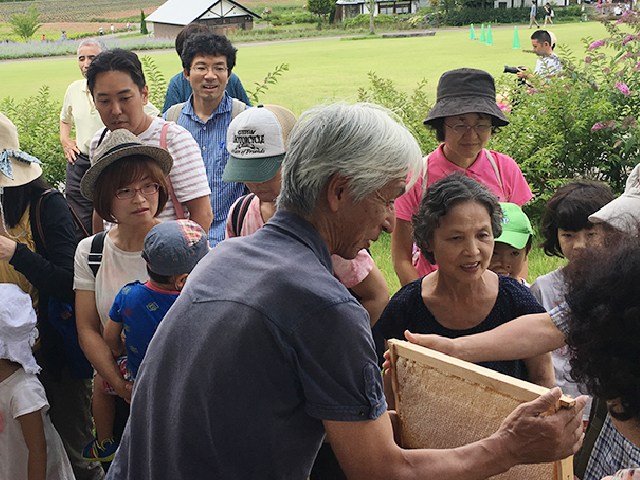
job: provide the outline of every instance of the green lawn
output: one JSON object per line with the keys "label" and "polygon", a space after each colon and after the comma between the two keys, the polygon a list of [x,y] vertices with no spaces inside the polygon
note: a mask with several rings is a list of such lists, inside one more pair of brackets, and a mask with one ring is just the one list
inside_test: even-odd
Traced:
{"label": "green lawn", "polygon": [[[376,38],[360,41],[336,40],[315,40],[285,43],[254,44],[240,45],[236,71],[248,90],[277,65],[288,61],[291,70],[262,98],[262,102],[282,104],[298,114],[313,105],[341,100],[354,101],[359,87],[368,86],[367,72],[375,71],[380,77],[392,79],[400,89],[411,90],[422,77],[429,79],[431,98],[434,98],[438,78],[446,70],[463,67],[483,68],[496,76],[501,74],[504,65],[528,65],[531,69],[535,64],[535,56],[512,48],[513,28],[493,28],[494,46],[488,46],[469,40],[469,28],[452,31],[438,31],[434,37],[384,39]],[[18,101],[36,93],[43,84],[49,85],[53,98],[62,98],[67,86],[80,75],[74,58],[6,63],[0,63],[0,73],[3,80],[0,85],[0,99],[10,95]],[[582,38],[587,36],[598,38],[605,36],[605,29],[597,22],[557,25],[553,30],[560,44],[565,44],[581,58],[583,50]],[[167,79],[182,68],[174,50],[151,55]],[[524,49],[529,47],[530,30],[522,27],[519,31],[520,42]]]}

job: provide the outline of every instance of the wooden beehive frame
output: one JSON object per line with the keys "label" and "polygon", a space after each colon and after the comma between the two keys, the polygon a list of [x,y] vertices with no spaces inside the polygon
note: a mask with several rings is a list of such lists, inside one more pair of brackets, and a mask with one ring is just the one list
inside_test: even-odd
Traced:
{"label": "wooden beehive frame", "polygon": [[[464,391],[467,396],[472,389],[474,402],[481,398],[491,396],[492,402],[504,403],[504,408],[511,409],[493,425],[490,418],[487,424],[488,434],[496,430],[500,422],[517,404],[530,401],[549,391],[547,388],[504,375],[490,369],[447,356],[439,352],[398,340],[389,340],[390,359],[393,366],[392,381],[396,409],[402,424],[402,445],[408,448],[448,448],[461,445],[438,446],[439,439],[431,441],[438,433],[436,428],[430,429],[438,423],[433,421],[433,414],[425,415],[422,409],[419,414],[410,404],[420,405],[429,403],[431,407],[437,403],[437,407],[450,414],[452,408],[462,408],[461,412],[455,412],[459,416],[467,416],[469,422],[482,422],[485,418],[476,418],[473,409],[466,410],[459,404],[460,392]],[[492,479],[529,478],[543,478],[547,480],[573,480],[573,456],[551,464],[532,466],[518,466]],[[422,372],[427,372],[429,379],[412,377],[412,381],[422,383],[446,380],[446,392],[442,402],[434,402],[432,398],[421,398],[421,391],[404,392],[402,388],[411,389],[400,382],[399,377],[398,366],[407,364],[408,361]],[[556,405],[554,411],[559,408],[571,406],[576,402],[570,397],[563,395]],[[467,438],[466,444],[480,438]],[[405,393],[413,398],[402,398]],[[448,438],[442,442],[455,441]],[[527,469],[538,469],[529,473]],[[448,402],[446,395],[451,395]],[[416,435],[416,428],[421,432]],[[430,438],[427,443],[423,438]],[[421,377],[427,376],[421,373]]]}

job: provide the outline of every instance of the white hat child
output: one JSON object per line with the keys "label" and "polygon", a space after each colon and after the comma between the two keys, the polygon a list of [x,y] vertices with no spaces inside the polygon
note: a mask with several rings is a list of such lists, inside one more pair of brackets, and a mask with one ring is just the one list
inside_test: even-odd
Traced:
{"label": "white hat child", "polygon": [[36,374],[41,370],[36,362],[31,349],[38,337],[38,331],[36,327],[37,317],[32,305],[31,297],[15,284],[0,283],[0,296],[3,300],[0,304],[0,358],[20,363],[27,373]]}
{"label": "white hat child", "polygon": [[626,186],[624,193],[617,198],[605,205],[601,209],[589,216],[589,221],[593,223],[601,223],[605,222],[619,230],[631,234],[637,234],[640,229],[640,163],[632,171],[627,179]]}

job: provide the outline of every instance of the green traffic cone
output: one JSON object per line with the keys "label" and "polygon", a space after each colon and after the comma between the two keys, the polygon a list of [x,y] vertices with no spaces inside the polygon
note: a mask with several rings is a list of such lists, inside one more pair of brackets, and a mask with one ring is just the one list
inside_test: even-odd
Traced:
{"label": "green traffic cone", "polygon": [[520,49],[521,47],[519,40],[517,28],[517,26],[514,26],[514,35],[512,49]]}
{"label": "green traffic cone", "polygon": [[474,25],[472,24],[471,23],[470,35],[469,39],[472,40],[478,40],[474,29]]}
{"label": "green traffic cone", "polygon": [[479,39],[480,42],[483,43],[487,40],[485,40],[485,35],[484,24],[482,24],[481,27],[481,31]]}
{"label": "green traffic cone", "polygon": [[491,26],[489,24],[487,27],[486,39],[485,46],[492,46],[493,44],[493,42],[491,30]]}

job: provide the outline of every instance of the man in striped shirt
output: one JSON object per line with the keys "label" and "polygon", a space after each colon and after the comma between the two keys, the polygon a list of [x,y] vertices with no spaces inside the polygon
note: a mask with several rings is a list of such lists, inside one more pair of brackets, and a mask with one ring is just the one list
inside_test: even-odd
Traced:
{"label": "man in striped shirt", "polygon": [[184,70],[184,75],[191,85],[193,92],[190,98],[183,106],[177,123],[188,130],[200,147],[211,191],[211,207],[213,214],[213,221],[208,235],[210,246],[214,247],[225,238],[226,220],[230,207],[239,197],[248,192],[243,183],[227,183],[222,180],[222,175],[229,156],[226,146],[227,129],[233,117],[247,108],[245,104],[229,96],[225,90],[232,69],[235,65],[237,51],[226,37],[212,34],[200,33],[189,36],[185,42],[181,57]]}
{"label": "man in striped shirt", "polygon": [[[97,132],[91,143],[90,158],[93,164],[95,149],[110,131],[125,128],[133,133],[146,144],[167,149],[173,158],[174,163],[169,176],[174,194],[159,217],[163,221],[176,219],[184,216],[198,223],[207,231],[211,225],[212,215],[209,197],[210,191],[200,149],[188,131],[181,127],[157,117],[152,117],[144,113],[143,107],[148,101],[148,89],[139,59],[135,53],[120,48],[98,54],[87,71],[87,83],[97,109],[106,128]],[[102,220],[94,214],[93,234],[102,230]]]}

